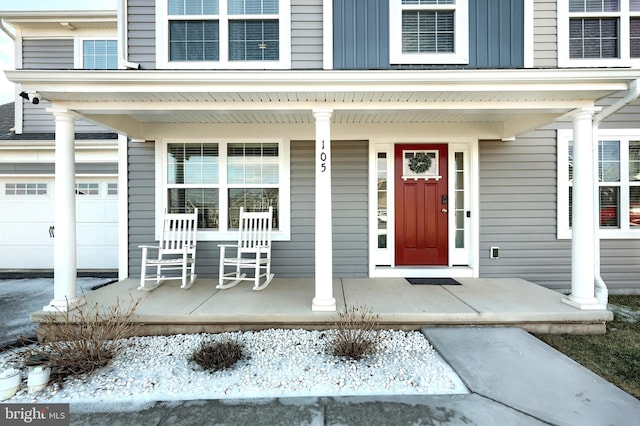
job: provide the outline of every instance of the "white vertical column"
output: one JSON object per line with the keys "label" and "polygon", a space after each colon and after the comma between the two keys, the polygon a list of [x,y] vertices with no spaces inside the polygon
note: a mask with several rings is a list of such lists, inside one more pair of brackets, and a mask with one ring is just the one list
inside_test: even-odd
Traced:
{"label": "white vertical column", "polygon": [[315,296],[312,302],[312,311],[336,311],[336,301],[333,295],[333,281],[332,260],[333,256],[332,243],[332,208],[331,185],[331,154],[330,121],[333,109],[313,109],[316,125],[315,158]]}
{"label": "white vertical column", "polygon": [[75,164],[75,121],[73,116],[67,109],[53,109],[49,110],[55,115],[55,184],[54,215],[55,219],[54,256],[54,299],[42,309],[49,311],[66,310],[68,306],[72,307],[78,305],[79,299],[77,295],[76,234]]}
{"label": "white vertical column", "polygon": [[572,246],[571,269],[571,294],[562,301],[580,309],[602,309],[595,297],[595,260],[594,255],[596,235],[594,233],[597,217],[593,204],[599,201],[594,197],[595,173],[594,155],[597,156],[597,143],[594,148],[593,128],[592,121],[594,111],[582,110],[573,117],[573,174],[572,207]]}

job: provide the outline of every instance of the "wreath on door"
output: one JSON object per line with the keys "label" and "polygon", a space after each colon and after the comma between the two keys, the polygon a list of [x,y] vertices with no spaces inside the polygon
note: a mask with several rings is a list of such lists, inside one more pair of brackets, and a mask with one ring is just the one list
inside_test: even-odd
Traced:
{"label": "wreath on door", "polygon": [[431,166],[432,161],[430,156],[423,152],[414,153],[414,157],[409,159],[409,169],[413,172],[417,174],[422,174],[426,172]]}

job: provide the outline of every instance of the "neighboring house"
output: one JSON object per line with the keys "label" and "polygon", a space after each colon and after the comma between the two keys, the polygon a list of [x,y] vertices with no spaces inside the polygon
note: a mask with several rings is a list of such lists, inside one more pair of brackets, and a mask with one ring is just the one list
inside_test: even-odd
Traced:
{"label": "neighboring house", "polygon": [[[16,93],[16,102],[0,106],[0,253],[0,272],[27,271],[31,273],[50,273],[54,268],[54,237],[64,238],[54,227],[54,202],[56,191],[54,179],[54,150],[55,128],[53,117],[46,109],[52,106],[46,101],[35,103],[18,95],[20,88]],[[118,135],[111,130],[78,119],[75,130],[77,246],[77,268],[81,271],[96,273],[115,273],[118,269]],[[107,12],[66,12],[48,13],[38,12],[12,13],[10,18],[13,31],[5,31],[14,37],[16,45],[16,68],[71,70],[76,69],[117,68],[116,29],[117,14],[115,10]]]}
{"label": "neighboring house", "polygon": [[[68,190],[72,184],[74,137],[83,118],[120,134],[120,198],[120,276],[139,276],[140,244],[156,240],[163,211],[199,208],[198,276],[216,276],[219,242],[233,239],[240,205],[254,210],[275,207],[273,269],[278,277],[315,277],[314,310],[335,310],[331,277],[445,276],[449,277],[519,277],[555,289],[569,289],[568,303],[583,309],[603,309],[606,295],[602,278],[611,290],[637,291],[640,287],[640,111],[638,107],[640,68],[640,4],[630,0],[587,1],[556,0],[118,0],[117,31],[107,22],[85,27],[57,14],[2,14],[5,23],[19,30],[16,39],[25,59],[6,75],[31,97],[37,95],[53,115],[56,138],[56,180]],[[85,36],[117,39],[118,70],[86,70],[59,65],[63,58],[79,58],[80,29]],[[64,297],[75,298],[75,268],[67,258],[56,266],[54,304],[64,306]],[[42,39],[28,21],[34,15],[70,32]],[[73,238],[57,241],[56,252],[73,254],[76,244]],[[56,217],[56,228],[74,229],[75,217]],[[73,205],[74,197],[56,197],[56,209],[63,211]],[[32,108],[25,100],[24,126]]]}

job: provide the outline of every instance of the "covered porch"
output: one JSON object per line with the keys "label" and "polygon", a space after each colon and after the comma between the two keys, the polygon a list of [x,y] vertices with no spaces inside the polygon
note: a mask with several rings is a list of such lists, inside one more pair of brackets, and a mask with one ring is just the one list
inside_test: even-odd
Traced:
{"label": "covered porch", "polygon": [[[344,311],[346,307],[365,307],[377,314],[383,327],[395,329],[418,329],[422,326],[494,326],[519,327],[531,332],[550,333],[600,334],[605,333],[605,322],[613,319],[613,314],[606,310],[581,310],[562,302],[563,294],[518,278],[458,278],[459,285],[413,285],[403,278],[335,278],[332,284],[338,312]],[[125,309],[129,303],[129,295],[139,302],[133,319],[140,324],[138,335],[152,335],[280,328],[326,329],[333,326],[337,318],[336,312],[313,312],[308,302],[314,296],[314,278],[280,278],[276,277],[268,288],[260,292],[252,291],[250,285],[242,285],[226,290],[216,290],[216,279],[200,279],[188,290],[181,290],[179,280],[168,281],[152,292],[138,291],[139,280],[128,279],[91,291],[85,295],[87,303],[108,306],[120,302]],[[48,312],[32,313],[32,320],[37,323],[47,318]]]}
{"label": "covered porch", "polygon": [[[313,262],[303,273],[313,279],[292,281],[294,287],[276,296],[251,296],[215,303],[225,297],[199,282],[181,304],[171,295],[163,309],[164,287],[147,296],[139,308],[141,322],[159,327],[181,317],[195,326],[216,324],[205,307],[221,305],[217,316],[230,318],[219,325],[232,326],[244,321],[261,324],[255,316],[273,315],[272,323],[288,324],[278,316],[298,307],[304,314],[292,324],[327,324],[344,303],[369,305],[383,316],[383,322],[405,322],[406,304],[389,313],[394,299],[402,300],[414,291],[432,292],[434,288],[393,292],[396,284],[363,290],[386,279],[366,279],[363,286],[354,285],[355,299],[344,285],[356,280],[336,280],[333,269],[332,150],[343,140],[360,140],[398,146],[403,143],[465,143],[470,146],[482,140],[513,142],[522,134],[562,119],[573,129],[573,161],[571,267],[571,294],[567,297],[553,293],[552,301],[568,303],[558,312],[575,313],[575,309],[601,311],[595,314],[603,331],[606,314],[606,287],[600,276],[596,156],[598,126],[602,121],[638,97],[637,71],[620,69],[570,70],[432,70],[409,72],[368,71],[364,73],[335,71],[257,72],[206,72],[133,70],[110,72],[19,70],[8,72],[8,78],[52,105],[48,110],[54,115],[56,139],[56,230],[66,238],[55,239],[55,297],[44,310],[54,311],[67,308],[67,302],[84,303],[76,285],[76,232],[74,174],[75,119],[85,119],[120,133],[121,200],[120,223],[129,225],[120,229],[120,278],[136,276],[135,258],[140,255],[132,237],[143,237],[149,242],[163,210],[167,207],[166,182],[162,180],[162,147],[174,138],[268,138],[314,142],[314,156],[302,164],[313,173],[314,204],[304,202],[314,207],[304,231],[313,247]],[[519,313],[500,310],[500,304],[511,297],[514,287],[508,285],[490,294],[487,285],[478,285],[476,302],[472,303],[444,289],[460,307],[442,311],[447,303],[416,307],[414,314],[438,312],[439,318],[414,317],[413,324],[437,324],[443,314],[450,321],[469,325],[469,315],[482,324],[496,324]],[[479,164],[475,155],[470,182],[474,194],[465,213],[473,225],[468,261],[459,264],[450,255],[437,263],[443,270],[438,276],[455,276],[458,264],[470,268],[469,278],[480,277],[480,252]],[[141,170],[129,168],[131,144],[148,145],[149,173],[140,179]],[[396,266],[416,266],[416,262],[397,262],[395,258],[389,263],[371,263],[369,277],[377,276],[376,266],[388,266],[399,276],[407,276]],[[282,198],[284,219],[297,219],[288,198]],[[528,303],[525,311],[538,318],[548,310]],[[596,101],[615,94],[619,100],[601,110]],[[150,183],[140,192],[125,193],[132,183]],[[453,209],[437,209],[449,222],[454,223]],[[411,297],[423,303],[439,300],[430,294]],[[371,206],[374,199],[371,180],[366,191]],[[212,230],[209,244],[219,240],[219,230]],[[377,219],[374,209],[370,209],[368,227]],[[436,199],[444,206],[450,198],[445,193]],[[430,265],[424,263],[421,276],[428,276]],[[287,188],[291,180],[288,174],[281,179]],[[384,308],[376,309],[375,300],[384,301]],[[289,228],[282,240],[292,241]],[[447,225],[448,235],[453,235],[453,225]],[[292,163],[284,162],[287,174]],[[150,309],[156,316],[143,316]],[[121,286],[136,284],[124,281]],[[526,316],[519,321],[529,323]]]}

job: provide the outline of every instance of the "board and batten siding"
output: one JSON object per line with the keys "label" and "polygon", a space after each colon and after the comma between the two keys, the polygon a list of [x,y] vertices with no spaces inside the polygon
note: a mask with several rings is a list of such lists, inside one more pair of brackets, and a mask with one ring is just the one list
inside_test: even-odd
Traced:
{"label": "board and batten siding", "polygon": [[[556,130],[550,129],[531,132],[511,142],[493,141],[479,141],[480,206],[480,277],[517,277],[552,288],[566,288],[570,286],[571,244],[569,240],[557,240],[556,198],[557,188],[556,151]],[[499,259],[490,259],[490,247],[499,247]]]}
{"label": "board and batten siding", "polygon": [[557,68],[557,63],[557,2],[556,0],[534,0],[534,68]]}
{"label": "board and batten siding", "polygon": [[[323,69],[323,9],[322,0],[291,0],[291,57],[292,69]],[[128,60],[140,64],[141,69],[155,69],[156,65],[155,0],[131,0],[128,4]]]}
{"label": "board and batten siding", "polygon": [[334,69],[384,69],[389,68],[389,0],[333,0],[333,29]]}
{"label": "board and batten siding", "polygon": [[[367,195],[368,175],[368,145],[366,141],[332,142],[333,244],[333,271],[335,277],[366,277],[368,273],[368,223],[367,219],[368,205]],[[292,141],[290,146],[291,188],[291,241],[274,241],[272,251],[272,270],[278,277],[313,277],[315,268],[315,175],[315,150],[313,141]],[[140,277],[141,252],[138,245],[155,243],[154,223],[155,207],[155,147],[153,143],[129,143],[129,273],[131,277]],[[218,242],[199,241],[196,272],[201,277],[214,277],[218,275],[219,255]]]}
{"label": "board and batten siding", "polygon": [[394,69],[417,68],[424,69],[439,68],[520,68],[524,66],[524,0],[469,0],[469,63],[465,65],[391,64],[389,55],[390,43],[389,0],[333,0],[334,40],[334,69]]}

